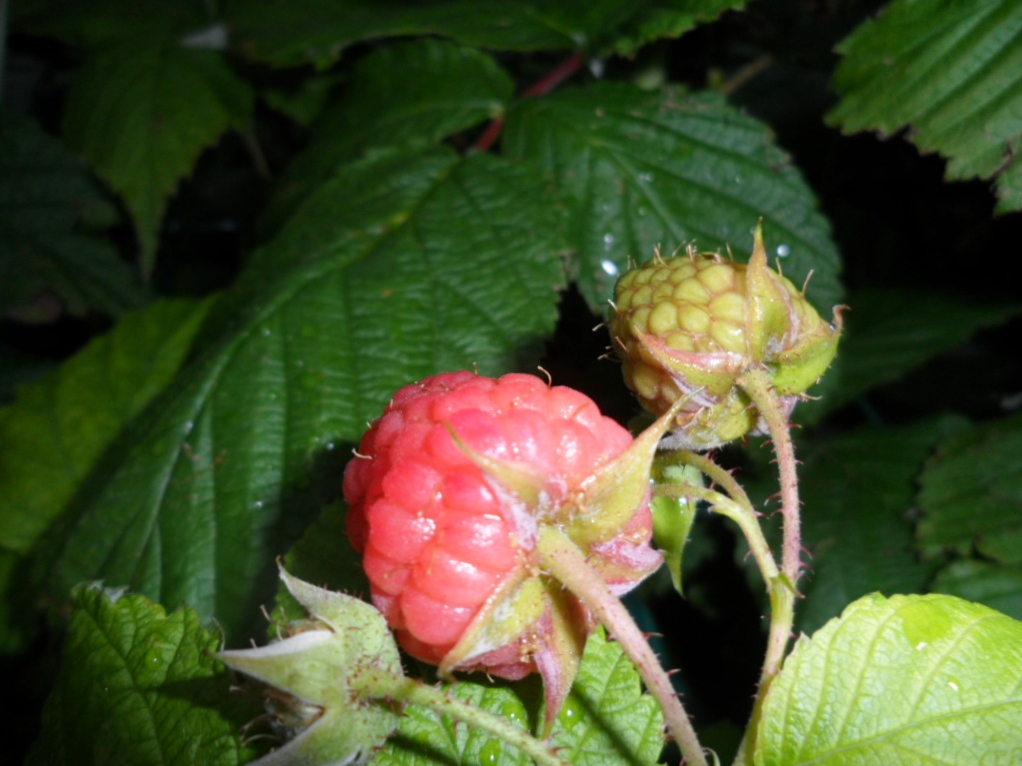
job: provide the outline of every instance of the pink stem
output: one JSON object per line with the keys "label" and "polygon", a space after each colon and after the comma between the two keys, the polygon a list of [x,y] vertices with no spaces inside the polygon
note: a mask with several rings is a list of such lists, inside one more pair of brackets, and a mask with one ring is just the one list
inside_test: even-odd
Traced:
{"label": "pink stem", "polygon": [[[566,59],[541,79],[524,91],[523,97],[529,97],[546,94],[576,73],[584,63],[584,59],[581,53],[576,52]],[[494,119],[487,127],[476,143],[474,149],[480,152],[486,152],[496,143],[504,126],[504,120],[502,116]]]}

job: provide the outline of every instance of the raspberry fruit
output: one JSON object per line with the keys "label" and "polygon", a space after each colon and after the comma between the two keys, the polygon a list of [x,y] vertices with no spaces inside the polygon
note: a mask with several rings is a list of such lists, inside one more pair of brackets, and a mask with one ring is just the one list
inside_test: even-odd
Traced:
{"label": "raspberry fruit", "polygon": [[835,309],[834,325],[825,322],[792,282],[768,268],[761,229],[757,226],[754,251],[748,265],[726,260],[718,254],[695,253],[664,259],[659,256],[622,276],[617,285],[611,331],[622,353],[624,378],[646,409],[659,416],[681,399],[687,397],[667,443],[673,448],[708,449],[761,429],[759,414],[738,384],[738,379],[747,369],[766,369],[789,415],[799,397],[822,375],[834,357],[841,328],[840,310]]}
{"label": "raspberry fruit", "polygon": [[650,546],[652,520],[649,505],[650,462],[667,419],[654,434],[634,440],[625,428],[601,414],[593,400],[569,388],[549,385],[533,375],[510,374],[495,380],[465,371],[438,375],[402,389],[367,432],[345,474],[344,493],[349,506],[347,528],[354,547],[363,553],[373,599],[410,655],[440,666],[440,670],[480,670],[513,680],[538,670],[543,676],[551,722],[571,685],[585,641],[596,624],[584,604],[543,572],[536,546],[543,525],[554,525],[582,550],[591,566],[617,594],[626,592],[661,565],[661,555]]}

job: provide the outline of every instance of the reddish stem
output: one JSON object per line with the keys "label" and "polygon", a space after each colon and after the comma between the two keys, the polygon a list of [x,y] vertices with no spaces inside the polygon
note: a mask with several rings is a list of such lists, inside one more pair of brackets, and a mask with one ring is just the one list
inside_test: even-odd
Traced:
{"label": "reddish stem", "polygon": [[[529,97],[546,94],[576,73],[583,65],[584,59],[581,53],[576,52],[566,59],[541,79],[524,91],[523,97]],[[488,151],[497,141],[504,127],[504,117],[498,117],[491,122],[475,144],[475,150],[482,152]]]}

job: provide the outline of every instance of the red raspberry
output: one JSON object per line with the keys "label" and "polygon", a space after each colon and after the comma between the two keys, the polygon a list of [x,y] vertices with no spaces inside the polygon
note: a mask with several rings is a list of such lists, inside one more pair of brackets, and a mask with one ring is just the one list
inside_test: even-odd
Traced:
{"label": "red raspberry", "polygon": [[345,475],[344,492],[349,508],[346,525],[354,547],[363,553],[374,601],[411,655],[440,665],[457,646],[456,660],[448,669],[482,670],[513,680],[540,669],[548,686],[559,671],[548,653],[563,652],[565,630],[583,642],[594,625],[585,606],[541,574],[532,554],[540,524],[556,524],[570,536],[573,528],[586,529],[576,535],[591,564],[617,593],[624,593],[657,568],[662,557],[649,546],[652,524],[648,497],[612,529],[578,521],[587,512],[586,492],[596,471],[614,461],[634,443],[628,431],[609,418],[586,396],[567,387],[551,387],[533,375],[510,374],[496,380],[465,371],[438,375],[401,389],[365,436]]}

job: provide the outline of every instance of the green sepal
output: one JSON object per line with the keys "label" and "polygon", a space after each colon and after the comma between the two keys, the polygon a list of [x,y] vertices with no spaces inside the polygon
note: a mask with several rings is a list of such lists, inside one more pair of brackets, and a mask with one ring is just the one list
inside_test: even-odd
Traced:
{"label": "green sepal", "polygon": [[[697,504],[686,497],[673,497],[664,495],[655,497],[651,503],[653,516],[653,535],[655,544],[662,552],[674,586],[679,594],[683,593],[682,568],[683,551],[688,539],[696,514]],[[703,474],[694,467],[662,463],[658,460],[654,462],[653,478],[655,483],[686,484],[700,487],[704,486]]]}
{"label": "green sepal", "polygon": [[677,350],[672,348],[657,336],[639,331],[633,324],[631,331],[642,345],[644,349],[661,367],[670,372],[672,377],[681,389],[686,391],[695,388],[705,389],[707,393],[717,397],[725,395],[734,388],[736,379],[745,368],[748,360],[738,354],[723,351],[716,353]]}
{"label": "green sepal", "polygon": [[745,273],[747,308],[745,323],[745,333],[749,362],[754,363],[761,362],[775,353],[778,347],[785,347],[791,340],[792,332],[795,328],[795,310],[791,302],[791,297],[781,282],[778,274],[768,266],[763,238],[761,219],[755,229],[754,248]]}
{"label": "green sepal", "polygon": [[291,635],[264,647],[220,652],[215,656],[227,665],[272,687],[267,694],[268,703],[274,703],[279,724],[297,732],[293,739],[256,762],[260,766],[313,766],[363,763],[398,726],[398,714],[375,697],[369,684],[359,684],[360,673],[369,669],[396,677],[403,676],[397,646],[382,615],[371,605],[344,594],[327,591],[294,578],[281,568],[280,577],[289,591],[309,613],[311,619],[294,622],[285,628]]}
{"label": "green sepal", "polygon": [[834,309],[834,322],[832,326],[820,320],[817,326],[808,331],[804,330],[799,334],[797,343],[777,355],[777,368],[773,375],[773,384],[776,391],[783,396],[802,393],[815,383],[825,372],[835,357],[843,325],[840,306]]}
{"label": "green sepal", "polygon": [[566,534],[578,545],[584,549],[617,536],[632,518],[649,493],[652,465],[659,442],[678,414],[694,395],[678,399],[670,409],[636,437],[631,446],[613,461],[603,466],[584,482],[581,488],[582,496],[578,503],[578,513],[563,527]]}

